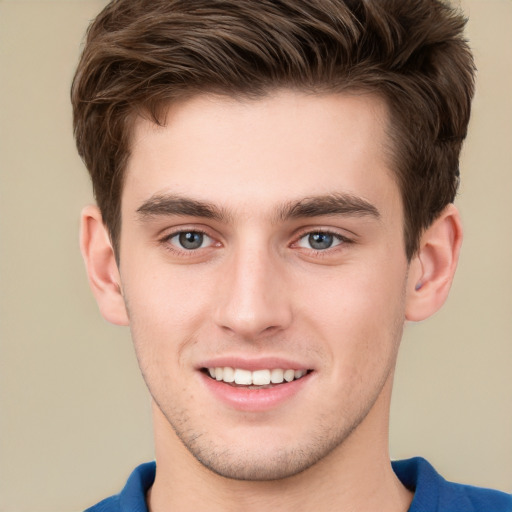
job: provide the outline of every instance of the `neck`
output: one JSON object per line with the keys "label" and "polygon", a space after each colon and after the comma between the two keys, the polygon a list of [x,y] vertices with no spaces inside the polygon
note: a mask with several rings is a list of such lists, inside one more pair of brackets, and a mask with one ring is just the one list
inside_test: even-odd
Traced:
{"label": "neck", "polygon": [[149,512],[162,512],[170,510],[193,511],[206,507],[211,512],[259,511],[271,506],[274,512],[308,511],[313,510],[317,512],[345,511],[372,512],[407,512],[413,495],[398,481],[391,467],[388,451],[388,415],[391,386],[389,382],[389,389],[381,395],[366,418],[345,441],[327,456],[303,472],[288,478],[272,481],[240,481],[219,476],[206,468],[190,455],[156,406],[154,406],[155,436],[157,467],[155,482],[148,494]]}

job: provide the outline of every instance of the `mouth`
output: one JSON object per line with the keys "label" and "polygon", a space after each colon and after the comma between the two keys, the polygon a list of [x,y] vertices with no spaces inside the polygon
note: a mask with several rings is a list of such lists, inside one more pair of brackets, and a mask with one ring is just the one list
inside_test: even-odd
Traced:
{"label": "mouth", "polygon": [[272,410],[276,411],[287,404],[295,403],[295,397],[299,396],[305,388],[313,382],[313,374],[317,372],[300,363],[281,358],[270,357],[255,359],[240,358],[236,357],[218,357],[214,360],[204,361],[197,368],[204,384],[210,395],[225,405],[231,410],[253,413],[267,412]]}
{"label": "mouth", "polygon": [[202,372],[212,379],[229,385],[233,387],[237,387],[249,389],[270,389],[288,383],[299,380],[313,371],[309,369],[276,368],[268,369],[260,369],[252,371],[245,369],[228,367],[214,367],[202,368]]}

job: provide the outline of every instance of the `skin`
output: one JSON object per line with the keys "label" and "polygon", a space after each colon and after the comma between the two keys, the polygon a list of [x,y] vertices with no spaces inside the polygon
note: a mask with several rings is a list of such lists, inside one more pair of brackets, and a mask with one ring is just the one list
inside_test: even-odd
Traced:
{"label": "skin", "polygon": [[[423,235],[418,255],[409,263],[404,252],[402,204],[399,191],[385,153],[387,110],[381,99],[366,95],[313,95],[281,90],[259,100],[244,101],[215,96],[201,96],[171,106],[165,127],[158,127],[143,118],[136,122],[123,193],[119,269],[96,207],[89,207],[83,214],[82,246],[93,288],[104,316],[114,323],[130,325],[139,364],[153,399],[157,476],[147,500],[152,511],[193,510],[208,503],[208,510],[256,510],[269,505],[276,510],[407,510],[412,497],[394,476],[389,461],[387,438],[393,372],[405,320],[425,319],[443,304],[455,270],[462,233],[457,212],[451,204]],[[202,365],[223,356],[254,362],[264,357],[281,358],[311,371],[299,390],[279,405],[262,411],[242,410],[218,399],[206,385]],[[199,248],[185,249],[181,243],[186,232],[203,239]],[[332,246],[314,250],[309,234],[320,233]]]}

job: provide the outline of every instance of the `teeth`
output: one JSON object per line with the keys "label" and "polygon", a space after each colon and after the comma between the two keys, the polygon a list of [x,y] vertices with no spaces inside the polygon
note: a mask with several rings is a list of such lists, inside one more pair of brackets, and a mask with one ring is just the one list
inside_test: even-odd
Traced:
{"label": "teeth", "polygon": [[294,374],[295,374],[294,370],[290,369],[286,370],[285,370],[283,375],[285,380],[290,383],[293,379],[294,381]]}
{"label": "teeth", "polygon": [[252,372],[247,370],[237,369],[234,370],[234,375],[235,379],[234,380],[236,384],[247,385],[252,385]]}
{"label": "teeth", "polygon": [[235,372],[233,368],[229,367],[225,367],[223,370],[223,378],[222,380],[227,383],[231,383],[235,381]]}
{"label": "teeth", "polygon": [[282,369],[265,369],[253,371],[228,367],[212,367],[208,369],[209,375],[214,379],[228,383],[234,383],[239,385],[252,386],[265,386],[271,384],[279,384],[285,381],[290,382],[294,380],[299,379],[308,373],[306,370]]}
{"label": "teeth", "polygon": [[275,384],[278,384],[283,382],[284,381],[283,370],[281,369],[273,369],[271,372],[271,382]]}
{"label": "teeth", "polygon": [[260,370],[252,372],[252,384],[255,385],[266,385],[270,384],[271,380],[271,377],[270,370]]}

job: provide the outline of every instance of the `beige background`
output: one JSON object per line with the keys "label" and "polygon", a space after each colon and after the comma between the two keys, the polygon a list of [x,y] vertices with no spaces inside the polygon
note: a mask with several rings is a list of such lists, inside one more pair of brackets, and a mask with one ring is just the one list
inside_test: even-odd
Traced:
{"label": "beige background", "polygon": [[[0,512],[44,512],[77,511],[120,489],[133,466],[153,457],[148,398],[136,366],[127,330],[108,325],[101,319],[88,289],[77,243],[78,220],[81,207],[91,200],[87,175],[75,152],[72,136],[68,92],[84,29],[103,3],[98,0],[36,1],[0,0]],[[471,20],[468,31],[479,69],[478,88],[470,134],[465,149],[462,168],[463,184],[458,202],[465,224],[466,237],[460,267],[449,302],[443,311],[429,321],[408,327],[400,358],[392,414],[391,445],[393,457],[426,456],[448,479],[512,490],[512,0],[468,0],[461,3]]]}

